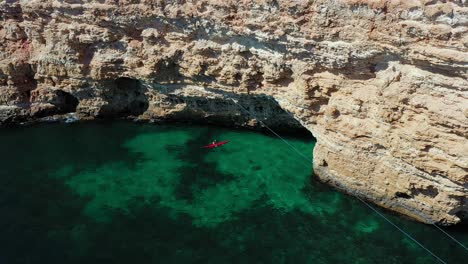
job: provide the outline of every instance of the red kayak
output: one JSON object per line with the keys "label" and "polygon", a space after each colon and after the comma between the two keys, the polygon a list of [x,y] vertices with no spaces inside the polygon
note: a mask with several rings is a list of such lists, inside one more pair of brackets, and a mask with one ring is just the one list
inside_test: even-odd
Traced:
{"label": "red kayak", "polygon": [[219,146],[221,146],[228,143],[230,141],[220,141],[222,142],[218,142],[207,145],[202,148],[208,148],[210,149],[215,148]]}

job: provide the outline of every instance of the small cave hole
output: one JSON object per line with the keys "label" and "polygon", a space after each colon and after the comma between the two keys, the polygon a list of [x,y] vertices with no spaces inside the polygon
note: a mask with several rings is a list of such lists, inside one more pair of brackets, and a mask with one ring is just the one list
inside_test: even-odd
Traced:
{"label": "small cave hole", "polygon": [[456,216],[460,218],[461,222],[460,224],[463,225],[467,225],[468,223],[468,211],[459,211],[455,213]]}
{"label": "small cave hole", "polygon": [[413,195],[421,193],[422,194],[426,196],[428,196],[432,198],[436,197],[439,193],[438,189],[431,185],[426,188],[413,188],[411,191],[411,192]]}
{"label": "small cave hole", "polygon": [[140,81],[132,78],[125,77],[121,77],[114,80],[115,86],[115,90],[111,99],[112,103],[117,109],[114,110],[118,112],[137,116],[143,114],[147,110],[149,106],[149,102],[147,97],[145,93],[147,90],[141,83]]}
{"label": "small cave hole", "polygon": [[405,193],[401,192],[396,192],[395,195],[395,197],[399,198],[408,199],[413,197]]}
{"label": "small cave hole", "polygon": [[76,97],[69,93],[62,90],[58,90],[54,93],[56,93],[57,99],[58,102],[56,103],[55,104],[58,109],[59,113],[66,113],[75,112],[77,107],[79,103],[79,101]]}

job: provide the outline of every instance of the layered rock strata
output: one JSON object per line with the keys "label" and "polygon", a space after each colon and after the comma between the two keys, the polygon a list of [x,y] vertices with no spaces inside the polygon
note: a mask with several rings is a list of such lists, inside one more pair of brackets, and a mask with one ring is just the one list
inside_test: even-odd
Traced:
{"label": "layered rock strata", "polygon": [[314,170],[319,178],[347,192],[427,223],[456,224],[468,218],[468,8],[466,0],[452,1],[423,0],[399,1],[342,0],[289,1],[283,0],[220,1],[94,0],[10,0],[0,2],[0,123],[15,122],[71,112],[82,118],[117,116],[130,116],[141,119],[188,118],[210,119],[237,124],[255,126],[257,120],[245,114],[233,100],[246,107],[259,119],[271,125],[296,126],[300,123],[318,139],[314,154]]}

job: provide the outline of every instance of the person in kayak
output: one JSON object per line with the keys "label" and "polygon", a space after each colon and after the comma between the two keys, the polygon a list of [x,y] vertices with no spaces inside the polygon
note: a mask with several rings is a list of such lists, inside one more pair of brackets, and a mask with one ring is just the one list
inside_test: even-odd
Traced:
{"label": "person in kayak", "polygon": [[227,141],[222,141],[218,142],[217,140],[213,140],[212,143],[211,143],[207,145],[203,146],[203,148],[208,148],[210,149],[219,147],[229,142],[230,141],[225,140]]}

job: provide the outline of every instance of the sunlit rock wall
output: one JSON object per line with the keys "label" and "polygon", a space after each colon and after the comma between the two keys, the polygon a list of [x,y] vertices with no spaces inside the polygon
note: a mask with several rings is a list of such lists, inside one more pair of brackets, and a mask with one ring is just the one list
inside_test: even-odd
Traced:
{"label": "sunlit rock wall", "polygon": [[[99,1],[61,0],[9,0],[0,3],[0,123],[17,122],[73,112],[79,117],[88,119],[111,116],[129,116],[140,119],[191,118],[210,119],[252,126],[260,125],[256,119],[262,119],[272,125],[298,126],[298,122],[313,133],[318,142],[314,152],[314,170],[321,179],[341,189],[422,221],[453,225],[467,218],[468,176],[468,5],[466,1],[409,0],[402,1],[339,0],[293,1],[286,0],[242,1],[159,1],[143,0]],[[249,108],[257,118],[244,114],[234,100]]]}

